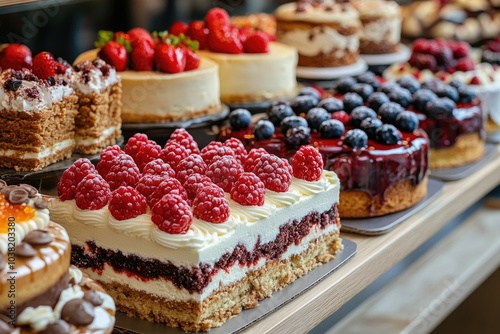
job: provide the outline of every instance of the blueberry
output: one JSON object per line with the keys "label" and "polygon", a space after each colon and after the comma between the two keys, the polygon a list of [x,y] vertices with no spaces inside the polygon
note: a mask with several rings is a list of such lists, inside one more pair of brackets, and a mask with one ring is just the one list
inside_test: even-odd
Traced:
{"label": "blueberry", "polygon": [[380,115],[383,122],[388,123],[394,123],[397,116],[400,112],[404,111],[404,108],[400,105],[394,102],[387,102],[380,107],[378,111],[378,115]]}
{"label": "blueberry", "polygon": [[310,128],[314,130],[317,130],[322,122],[326,121],[326,120],[330,119],[330,115],[325,109],[321,108],[313,108],[308,111],[306,118]]}
{"label": "blueberry", "polygon": [[466,86],[464,86],[458,88],[459,97],[458,102],[463,103],[470,103],[475,99],[476,95],[474,91]]}
{"label": "blueberry", "polygon": [[353,148],[362,148],[366,146],[367,144],[368,138],[367,134],[363,131],[359,129],[352,129],[348,131],[344,137],[344,144]]}
{"label": "blueberry", "polygon": [[362,106],[364,102],[363,103],[363,98],[356,93],[350,92],[345,94],[343,98],[344,108],[347,113],[351,113],[351,111],[357,107]]}
{"label": "blueberry", "polygon": [[396,83],[392,82],[389,82],[385,83],[377,90],[386,94],[390,93],[392,90],[400,88],[400,86]]}
{"label": "blueberry", "polygon": [[319,107],[323,108],[329,112],[330,113],[336,112],[339,111],[344,110],[344,106],[343,101],[339,99],[334,97],[330,97],[322,100],[318,103],[317,107]]}
{"label": "blueberry", "polygon": [[362,129],[367,135],[369,139],[375,139],[376,137],[376,130],[383,125],[382,121],[377,118],[372,118],[370,117],[363,120],[360,125],[360,129]]}
{"label": "blueberry", "polygon": [[401,139],[401,136],[399,132],[395,126],[390,124],[383,124],[376,132],[376,140],[381,143],[390,145],[394,145],[398,143]]}
{"label": "blueberry", "polygon": [[412,132],[416,129],[418,128],[419,122],[417,115],[413,112],[409,111],[403,111],[401,112],[400,112],[395,121],[396,127],[402,131],[407,132]]}
{"label": "blueberry", "polygon": [[453,87],[448,85],[444,85],[440,87],[439,87],[434,91],[438,97],[446,97],[450,99],[455,102],[457,102],[459,98],[459,94],[456,88]]}
{"label": "blueberry", "polygon": [[306,127],[301,126],[288,129],[285,135],[284,141],[287,146],[296,147],[309,144],[310,140],[310,129]]}
{"label": "blueberry", "polygon": [[453,87],[457,89],[457,90],[462,87],[465,87],[466,85],[464,83],[457,79],[452,79],[454,80],[451,80],[448,84]]}
{"label": "blueberry", "polygon": [[387,94],[390,100],[399,104],[404,108],[408,107],[411,104],[412,100],[412,96],[409,90],[401,87],[396,89],[395,89],[388,93]]}
{"label": "blueberry", "polygon": [[229,121],[230,125],[233,130],[238,130],[245,129],[250,125],[252,117],[250,112],[246,109],[234,109],[229,115]]}
{"label": "blueberry", "polygon": [[275,128],[271,121],[261,119],[254,125],[253,132],[256,140],[263,140],[272,138],[273,135],[275,131]]}
{"label": "blueberry", "polygon": [[344,94],[350,92],[352,88],[357,82],[353,77],[344,77],[339,79],[338,79],[336,87],[337,92]]}
{"label": "blueberry", "polygon": [[396,82],[400,85],[400,86],[410,91],[411,94],[415,93],[419,88],[420,90],[420,84],[416,78],[414,76],[410,75],[406,75],[402,77]]}
{"label": "blueberry", "polygon": [[425,80],[421,85],[421,88],[430,89],[428,90],[434,91],[438,88],[444,85],[444,84],[441,80],[434,78],[433,78]]}
{"label": "blueberry", "polygon": [[290,104],[295,114],[299,115],[299,114],[303,113],[305,114],[310,109],[316,107],[319,101],[319,99],[313,96],[309,95],[300,95],[302,96],[297,96],[292,100]]}
{"label": "blueberry", "polygon": [[352,88],[352,91],[356,93],[362,97],[364,102],[365,101],[368,99],[368,98],[373,92],[374,91],[372,86],[368,84],[364,83],[357,83],[359,84],[355,84]]}
{"label": "blueberry", "polygon": [[436,119],[443,119],[451,116],[456,105],[452,100],[446,97],[442,97],[444,98],[440,98],[433,100],[429,101],[426,106],[426,111],[429,117]]}
{"label": "blueberry", "polygon": [[390,101],[386,94],[382,92],[375,92],[368,98],[367,102],[370,108],[371,108],[376,111],[378,111],[380,107],[381,106],[385,103]]}
{"label": "blueberry", "polygon": [[307,127],[308,127],[308,124],[305,118],[298,116],[289,116],[282,120],[282,121],[280,125],[282,133],[285,134],[288,130],[288,129],[300,126]]}
{"label": "blueberry", "polygon": [[282,120],[285,118],[289,116],[293,116],[294,114],[293,110],[292,109],[288,103],[282,103],[273,103],[268,110],[267,113],[268,118],[275,126],[279,126]]}
{"label": "blueberry", "polygon": [[302,87],[297,95],[300,96],[307,95],[315,97],[318,100],[322,99],[321,98],[320,93],[315,88],[311,87]]}
{"label": "blueberry", "polygon": [[375,111],[368,107],[364,106],[362,106],[355,108],[351,113],[351,115],[352,121],[355,127],[359,127],[362,121],[367,118],[377,118],[377,114]]}
{"label": "blueberry", "polygon": [[322,138],[340,138],[345,130],[344,124],[338,120],[332,119],[324,121],[320,126],[319,129]]}
{"label": "blueberry", "polygon": [[356,78],[359,83],[363,83],[368,84],[375,90],[377,90],[380,86],[380,84],[375,75],[373,72],[367,71],[369,72],[366,72],[357,76],[356,77]]}
{"label": "blueberry", "polygon": [[420,89],[420,90],[413,94],[413,104],[415,109],[419,111],[424,111],[428,102],[432,100],[433,100],[437,99],[437,95],[435,93],[428,89]]}

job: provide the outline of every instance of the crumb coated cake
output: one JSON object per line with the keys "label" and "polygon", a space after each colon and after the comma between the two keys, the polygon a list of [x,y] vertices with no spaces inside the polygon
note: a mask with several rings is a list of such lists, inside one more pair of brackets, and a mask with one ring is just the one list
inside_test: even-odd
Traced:
{"label": "crumb coated cake", "polygon": [[309,67],[334,67],[354,64],[358,60],[361,25],[358,13],[350,2],[328,0],[326,1],[300,1],[284,4],[277,8],[275,12],[277,27],[276,35],[278,41],[296,48],[299,54],[298,66]]}
{"label": "crumb coated cake", "polygon": [[78,97],[65,79],[51,77],[47,79],[40,79],[29,70],[19,70],[7,69],[0,73],[0,129],[0,166],[21,171],[38,170],[57,161],[70,157],[75,146],[74,135],[74,127],[75,117],[78,112]]}
{"label": "crumb coated cake", "polygon": [[400,7],[395,1],[377,0],[354,0],[353,4],[358,12],[362,26],[360,40],[360,54],[378,54],[393,53],[398,51],[398,47],[401,35],[401,23],[402,19]]}
{"label": "crumb coated cake", "polygon": [[28,185],[8,186],[0,179],[0,310],[0,333],[30,334],[42,332],[47,334],[66,333],[96,333],[107,334],[112,332],[115,320],[115,307],[113,299],[105,293],[103,289],[74,266],[70,266],[71,247],[68,235],[60,225],[50,221],[49,212],[46,201],[42,198],[36,189]]}
{"label": "crumb coated cake", "polygon": [[79,98],[78,109],[78,113],[75,119],[75,151],[84,154],[94,154],[100,152],[104,147],[115,144],[117,139],[121,134],[121,106],[122,92],[121,81],[114,68],[99,59],[82,62],[74,66],[75,78],[72,83]]}
{"label": "crumb coated cake", "polygon": [[302,145],[314,145],[322,155],[325,169],[334,171],[339,176],[341,187],[339,208],[340,218],[354,218],[379,216],[403,210],[414,205],[424,198],[427,192],[427,186],[429,141],[426,134],[419,126],[419,120],[416,114],[389,99],[385,93],[375,93],[373,88],[381,86],[374,76],[367,73],[356,77],[346,77],[341,80],[335,91],[329,93],[322,99],[317,91],[310,87],[303,88],[297,97],[289,102],[282,101],[273,104],[265,115],[251,121],[248,111],[242,109],[233,111],[229,117],[229,125],[221,130],[219,139],[224,142],[233,137],[240,139],[247,149],[262,149],[289,160]]}
{"label": "crumb coated cake", "polygon": [[66,227],[71,235],[72,261],[93,278],[102,283],[116,300],[118,309],[130,315],[191,331],[206,331],[221,324],[244,309],[256,307],[259,302],[319,265],[333,259],[342,248],[339,232],[340,225],[338,210],[339,181],[335,173],[323,170],[321,157],[314,147],[306,146],[296,154],[292,164],[276,156],[259,151],[247,154],[241,142],[234,139],[225,143],[213,142],[200,151],[190,135],[184,129],[177,129],[162,150],[141,133],[130,138],[123,151],[117,146],[105,149],[96,168],[89,161],[79,160],[64,173],[58,186],[59,198],[49,204],[51,216]]}

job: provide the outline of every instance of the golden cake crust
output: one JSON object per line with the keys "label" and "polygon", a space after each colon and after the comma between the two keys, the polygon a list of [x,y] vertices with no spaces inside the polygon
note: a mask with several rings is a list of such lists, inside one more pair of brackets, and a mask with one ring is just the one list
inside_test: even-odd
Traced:
{"label": "golden cake crust", "polygon": [[430,148],[430,167],[435,169],[456,167],[471,163],[480,159],[483,157],[486,151],[484,139],[477,133],[461,134],[457,139],[455,145],[448,148],[439,148],[441,149]]}

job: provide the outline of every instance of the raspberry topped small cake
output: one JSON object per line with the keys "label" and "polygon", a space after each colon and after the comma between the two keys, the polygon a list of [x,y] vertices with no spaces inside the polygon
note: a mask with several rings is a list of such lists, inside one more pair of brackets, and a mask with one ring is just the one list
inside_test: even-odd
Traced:
{"label": "raspberry topped small cake", "polygon": [[118,309],[130,315],[191,331],[204,331],[223,325],[225,321],[245,309],[256,307],[259,300],[269,296],[322,263],[332,260],[343,247],[339,235],[338,199],[340,184],[335,173],[324,170],[321,156],[313,146],[305,146],[296,153],[292,163],[261,150],[246,152],[241,141],[232,138],[224,143],[212,142],[200,151],[190,134],[183,129],[176,129],[163,149],[142,133],[129,138],[123,152],[118,145],[105,149],[96,168],[87,160],[81,159],[64,172],[58,186],[59,198],[49,204],[51,216],[69,230],[73,247],[72,261],[93,278],[102,283],[116,300]]}
{"label": "raspberry topped small cake", "polygon": [[382,92],[374,92],[380,85],[373,75],[364,74],[356,78],[348,77],[340,80],[336,91],[331,96],[320,99],[319,93],[310,87],[306,88],[291,102],[279,102],[272,105],[264,118],[252,124],[248,112],[242,109],[233,111],[229,117],[229,126],[221,130],[220,139],[225,142],[234,137],[240,139],[247,149],[263,149],[284,158],[290,159],[301,146],[311,144],[317,147],[323,158],[325,168],[335,172],[339,177],[341,184],[339,211],[342,218],[353,218],[379,216],[403,210],[418,203],[427,194],[428,157],[429,143],[426,133],[418,128],[419,122],[418,116],[390,99],[400,100],[399,95],[387,95]]}
{"label": "raspberry topped small cake", "polygon": [[361,28],[358,11],[354,8],[350,2],[342,1],[326,0],[328,1],[298,1],[285,4],[277,8],[275,12],[277,23],[277,40],[297,49],[299,54],[298,65],[305,67],[333,67],[349,65],[356,63],[358,59]]}

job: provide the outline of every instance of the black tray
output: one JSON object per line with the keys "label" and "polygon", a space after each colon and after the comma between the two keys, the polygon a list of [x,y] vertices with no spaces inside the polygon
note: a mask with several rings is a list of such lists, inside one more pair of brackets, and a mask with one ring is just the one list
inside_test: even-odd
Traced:
{"label": "black tray", "polygon": [[427,194],[425,198],[414,206],[408,209],[388,215],[377,217],[353,219],[341,219],[342,229],[343,232],[350,232],[365,235],[380,235],[388,232],[408,218],[428,205],[444,190],[444,183],[438,180],[429,179],[428,184]]}
{"label": "black tray", "polygon": [[[269,298],[262,300],[257,307],[243,311],[235,317],[228,320],[222,327],[210,329],[210,334],[223,334],[236,333],[241,331],[260,319],[268,315],[300,295],[317,283],[353,256],[357,250],[357,245],[353,242],[349,240],[343,239],[344,249],[337,256],[334,260],[320,266],[316,268],[286,287],[275,293]],[[182,330],[169,327],[163,324],[154,323],[136,318],[129,317],[118,311],[116,319],[115,334],[139,333],[150,334],[162,334],[185,333]]]}

